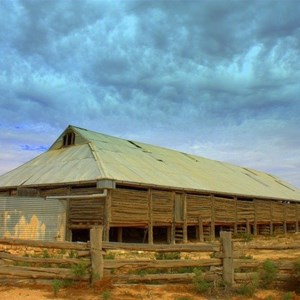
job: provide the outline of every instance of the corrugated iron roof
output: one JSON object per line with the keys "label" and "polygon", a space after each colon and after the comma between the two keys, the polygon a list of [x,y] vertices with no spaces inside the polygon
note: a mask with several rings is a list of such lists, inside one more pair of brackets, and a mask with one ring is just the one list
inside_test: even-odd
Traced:
{"label": "corrugated iron roof", "polygon": [[[290,200],[300,200],[300,191],[296,188],[274,176],[254,170],[237,166],[230,164],[147,144],[118,138],[76,127],[70,125],[51,147],[48,151],[42,154],[31,161],[10,172],[0,176],[0,187],[4,187],[24,185],[26,186],[93,181],[106,178],[124,182],[131,182],[139,184],[164,186],[178,188],[258,197],[276,198]],[[76,134],[75,145],[62,147],[63,134],[72,130]]]}

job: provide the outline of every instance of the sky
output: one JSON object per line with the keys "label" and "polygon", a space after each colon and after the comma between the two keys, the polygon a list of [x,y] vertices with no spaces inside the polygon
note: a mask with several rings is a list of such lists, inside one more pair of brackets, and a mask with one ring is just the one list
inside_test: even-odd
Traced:
{"label": "sky", "polygon": [[115,136],[161,146],[270,173],[300,188],[300,1],[296,0],[262,0],[258,1],[234,0],[163,0],[108,0],[87,1],[81,0],[0,0],[0,175],[45,152],[69,124]]}

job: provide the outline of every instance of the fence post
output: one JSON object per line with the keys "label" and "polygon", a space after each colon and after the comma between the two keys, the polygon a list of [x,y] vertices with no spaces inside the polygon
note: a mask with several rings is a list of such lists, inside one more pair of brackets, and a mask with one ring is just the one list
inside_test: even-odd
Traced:
{"label": "fence post", "polygon": [[232,234],[233,233],[229,232],[222,231],[220,234],[222,246],[223,254],[223,280],[229,284],[232,285],[234,284],[234,277],[233,256],[232,235]]}
{"label": "fence post", "polygon": [[103,226],[94,226],[90,231],[90,245],[91,259],[92,273],[91,280],[92,284],[96,282],[97,280],[101,280],[103,277],[104,268],[104,264],[102,250],[102,242],[103,230]]}

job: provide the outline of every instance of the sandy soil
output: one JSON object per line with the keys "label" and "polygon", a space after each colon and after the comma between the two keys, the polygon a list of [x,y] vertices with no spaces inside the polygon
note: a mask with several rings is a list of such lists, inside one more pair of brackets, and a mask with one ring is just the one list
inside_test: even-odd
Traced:
{"label": "sandy soil", "polygon": [[[32,300],[47,300],[51,299],[60,300],[70,299],[75,300],[154,300],[158,299],[163,300],[184,300],[225,299],[237,300],[246,299],[245,297],[232,294],[208,295],[205,296],[195,293],[191,285],[178,285],[180,284],[167,285],[112,285],[112,282],[108,279],[99,285],[92,288],[84,284],[78,284],[74,286],[60,289],[56,297],[51,285],[30,285],[23,282],[17,285],[5,284],[0,284],[0,300],[21,300],[25,299]],[[264,260],[268,258],[275,260],[281,258],[300,258],[300,251],[291,250],[285,251],[259,251],[249,251],[249,255],[253,256],[255,259]],[[296,295],[295,290],[291,292],[292,298],[286,298],[287,291],[278,289],[269,290],[258,290],[255,295],[251,299],[261,300],[290,299],[300,300],[300,294]],[[292,243],[300,240],[300,235],[294,235],[287,238],[281,237],[262,239],[258,242],[262,244]],[[125,255],[121,253],[120,256]],[[140,257],[139,253],[136,255]]]}
{"label": "sandy soil", "polygon": [[[227,299],[237,300],[246,299],[245,297],[241,296],[221,294],[223,295],[206,296],[198,295],[192,290],[192,287],[185,285],[145,285],[125,286],[127,285],[112,287],[108,292],[83,286],[77,286],[70,288],[61,289],[56,297],[51,287],[51,286],[36,285],[34,286],[0,286],[0,300],[21,300],[25,299],[32,300],[63,300],[67,299],[78,300],[152,300],[160,299],[165,300],[184,300]],[[275,290],[259,290],[252,299],[262,300],[265,299],[284,299],[286,292]],[[293,299],[300,300],[300,296],[292,293]]]}

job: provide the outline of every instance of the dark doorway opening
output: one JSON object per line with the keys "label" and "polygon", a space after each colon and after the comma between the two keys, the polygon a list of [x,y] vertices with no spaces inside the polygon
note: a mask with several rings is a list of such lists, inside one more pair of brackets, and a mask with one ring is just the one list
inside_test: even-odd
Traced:
{"label": "dark doorway opening", "polygon": [[187,229],[188,240],[193,241],[195,241],[197,238],[197,227],[195,226],[188,226]]}
{"label": "dark doorway opening", "polygon": [[153,242],[156,243],[169,243],[169,232],[168,227],[153,226]]}
{"label": "dark doorway opening", "polygon": [[90,230],[88,229],[75,229],[71,231],[72,235],[71,233],[72,238],[72,242],[86,242],[90,240]]}
{"label": "dark doorway opening", "polygon": [[148,233],[146,228],[130,227],[123,227],[122,230],[122,241],[125,243],[143,243],[147,242],[147,239]]}

